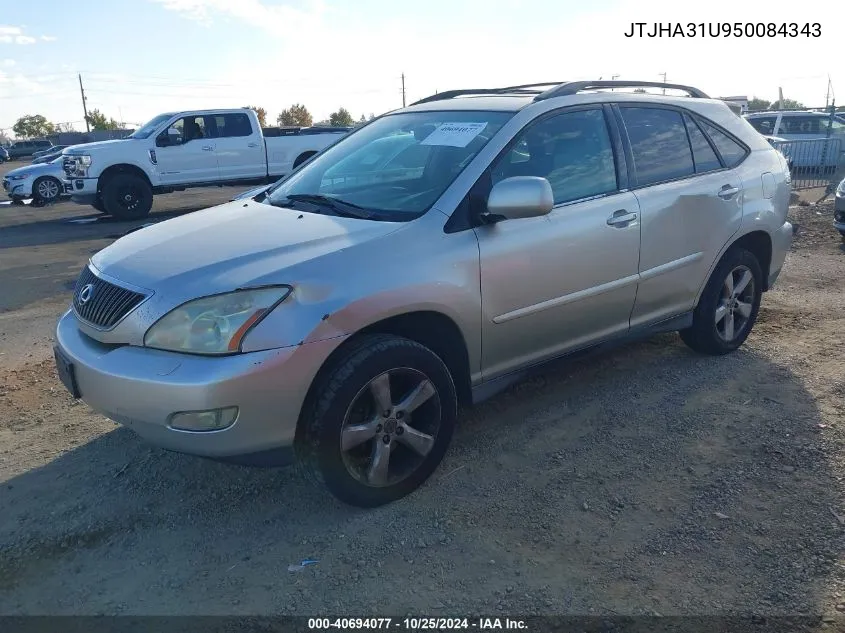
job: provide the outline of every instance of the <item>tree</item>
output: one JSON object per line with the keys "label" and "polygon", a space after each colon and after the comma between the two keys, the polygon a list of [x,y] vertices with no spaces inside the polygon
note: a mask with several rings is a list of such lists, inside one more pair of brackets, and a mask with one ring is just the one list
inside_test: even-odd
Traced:
{"label": "tree", "polygon": [[755,95],[748,103],[748,111],[763,111],[768,109],[772,105],[771,102],[765,99],[757,98]]}
{"label": "tree", "polygon": [[803,109],[805,106],[800,102],[796,100],[790,99],[783,99],[782,102],[780,100],[775,102],[770,105],[771,109],[776,110],[786,110],[795,109],[793,110]]}
{"label": "tree", "polygon": [[108,118],[97,109],[90,110],[86,118],[92,130],[116,130],[121,128],[120,124],[112,118]]}
{"label": "tree", "polygon": [[59,123],[55,125],[55,132],[60,133],[75,132],[75,128],[74,128],[73,124],[68,122],[69,123]]}
{"label": "tree", "polygon": [[12,129],[17,137],[23,138],[42,137],[54,133],[56,127],[51,123],[42,115],[25,115],[17,120]]}
{"label": "tree", "polygon": [[278,125],[283,126],[289,126],[310,127],[313,122],[313,117],[304,105],[300,104],[294,104],[289,108],[282,111],[277,118]]}
{"label": "tree", "polygon": [[349,111],[342,107],[338,111],[331,113],[329,119],[330,125],[335,126],[340,126],[345,127],[353,125],[355,121]]}
{"label": "tree", "polygon": [[259,124],[262,128],[266,126],[266,118],[267,114],[265,109],[259,106],[247,106],[248,109],[252,109],[256,114],[259,120]]}

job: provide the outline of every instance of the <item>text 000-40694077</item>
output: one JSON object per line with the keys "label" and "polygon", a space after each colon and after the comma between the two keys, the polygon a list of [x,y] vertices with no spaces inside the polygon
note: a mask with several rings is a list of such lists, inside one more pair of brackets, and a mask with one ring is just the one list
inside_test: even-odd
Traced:
{"label": "text 000-40694077", "polygon": [[722,38],[815,38],[821,37],[821,23],[729,22],[700,23],[660,22],[653,23],[639,22],[633,22],[623,31],[624,37],[651,38],[669,37],[674,38],[692,38],[699,37]]}

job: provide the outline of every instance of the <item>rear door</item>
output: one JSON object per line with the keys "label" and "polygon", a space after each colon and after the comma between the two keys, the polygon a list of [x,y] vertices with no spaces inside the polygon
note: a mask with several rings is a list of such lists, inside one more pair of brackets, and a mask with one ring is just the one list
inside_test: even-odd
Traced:
{"label": "rear door", "polygon": [[219,173],[215,148],[215,139],[210,138],[206,117],[202,115],[191,115],[176,120],[159,136],[169,136],[172,144],[164,147],[156,147],[156,162],[161,184],[166,185],[197,184],[219,180]]}
{"label": "rear door", "polygon": [[238,112],[213,115],[213,127],[216,145],[217,160],[222,180],[244,180],[260,178],[266,176],[266,158],[261,130],[256,128],[247,113]]}
{"label": "rear door", "polygon": [[617,106],[627,137],[627,150],[633,164],[632,188],[639,202],[642,221],[642,239],[639,268],[639,286],[631,320],[631,328],[661,321],[684,313],[693,308],[699,290],[722,247],[739,228],[742,220],[743,183],[736,167],[748,153],[747,148],[720,129],[679,109],[639,104]]}

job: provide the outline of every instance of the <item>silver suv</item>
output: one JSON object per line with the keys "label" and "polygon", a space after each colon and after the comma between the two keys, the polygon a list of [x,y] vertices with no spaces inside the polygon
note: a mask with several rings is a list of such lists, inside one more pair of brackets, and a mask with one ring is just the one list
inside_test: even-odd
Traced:
{"label": "silver suv", "polygon": [[755,322],[762,296],[777,279],[793,236],[788,221],[789,177],[784,160],[744,119],[692,87],[657,84],[689,93],[678,97],[606,91],[611,88],[653,85],[647,82],[569,82],[442,93],[378,118],[347,136],[277,183],[248,197],[132,232],[94,256],[77,281],[72,307],[58,321],[56,355],[59,376],[73,395],[157,445],[176,451],[245,463],[275,464],[294,456],[341,500],[361,506],[376,506],[406,495],[427,479],[444,456],[457,421],[459,404],[479,402],[543,362],[612,341],[675,330],[693,350],[718,356],[741,346]]}

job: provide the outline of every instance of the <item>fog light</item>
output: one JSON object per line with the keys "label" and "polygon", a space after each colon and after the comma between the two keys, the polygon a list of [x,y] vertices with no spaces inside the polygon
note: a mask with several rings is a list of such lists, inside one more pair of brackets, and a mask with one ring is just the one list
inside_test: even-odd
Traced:
{"label": "fog light", "polygon": [[169,425],[172,429],[191,431],[212,431],[221,430],[230,427],[235,421],[238,415],[238,407],[228,407],[215,410],[179,412],[171,415],[169,421]]}

